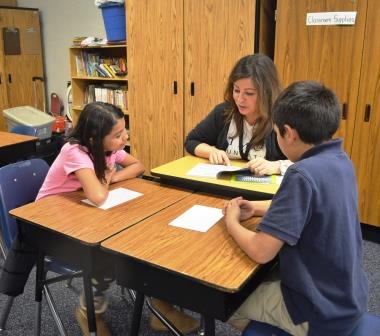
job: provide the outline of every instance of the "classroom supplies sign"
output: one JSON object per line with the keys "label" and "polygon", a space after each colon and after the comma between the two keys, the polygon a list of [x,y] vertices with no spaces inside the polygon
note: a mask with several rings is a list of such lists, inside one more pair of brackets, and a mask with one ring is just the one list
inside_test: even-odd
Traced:
{"label": "classroom supplies sign", "polygon": [[354,25],[356,20],[356,16],[357,12],[325,12],[311,13],[307,13],[306,18],[306,26],[317,25]]}

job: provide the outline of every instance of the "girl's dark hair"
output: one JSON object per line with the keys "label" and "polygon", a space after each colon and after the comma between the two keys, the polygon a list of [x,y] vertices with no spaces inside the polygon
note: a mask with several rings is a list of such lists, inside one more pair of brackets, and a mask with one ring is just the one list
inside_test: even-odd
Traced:
{"label": "girl's dark hair", "polygon": [[273,104],[281,90],[281,86],[275,65],[269,57],[263,54],[256,54],[243,57],[236,63],[229,76],[227,85],[225,89],[224,96],[225,101],[229,103],[230,108],[226,109],[224,114],[226,122],[235,121],[238,133],[234,136],[242,135],[244,130],[243,125],[244,117],[240,114],[233,98],[233,87],[235,82],[240,79],[250,78],[252,81],[257,91],[258,98],[257,102],[258,104],[257,108],[259,116],[250,142],[253,148],[258,149],[264,147],[264,139],[271,131],[273,127],[272,116],[272,108]]}
{"label": "girl's dark hair", "polygon": [[68,137],[68,142],[71,144],[78,144],[83,147],[84,147],[94,164],[94,168],[96,176],[101,182],[105,182],[105,174],[107,167],[105,157],[112,153],[105,153],[103,145],[103,140],[111,131],[113,127],[119,119],[124,118],[124,114],[121,109],[109,103],[97,102],[93,102],[86,105],[82,112],[80,114],[77,124],[70,133]]}

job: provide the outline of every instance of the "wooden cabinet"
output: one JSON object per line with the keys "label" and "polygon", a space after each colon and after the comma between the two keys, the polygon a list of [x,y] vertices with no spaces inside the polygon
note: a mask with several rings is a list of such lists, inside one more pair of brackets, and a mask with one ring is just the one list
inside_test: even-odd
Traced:
{"label": "wooden cabinet", "polygon": [[[321,81],[336,92],[342,104],[343,112],[342,121],[337,136],[343,137],[345,150],[351,157],[355,165],[359,186],[359,203],[360,219],[363,223],[380,226],[380,179],[377,169],[380,163],[378,151],[380,144],[380,102],[379,98],[380,90],[379,80],[380,72],[380,63],[378,59],[380,52],[380,41],[377,37],[380,32],[380,24],[378,19],[380,12],[376,0],[360,0],[354,1],[344,0],[315,1],[311,0],[277,0],[277,11],[275,51],[275,62],[285,86],[294,81],[309,79]],[[306,13],[325,12],[345,12],[354,10],[357,14],[355,25],[306,26]]]}
{"label": "wooden cabinet", "polygon": [[126,71],[126,45],[103,45],[105,46],[83,47],[70,47],[70,54],[71,81],[72,99],[71,112],[74,125],[77,122],[79,115],[87,103],[94,101],[101,101],[111,103],[120,107],[123,111],[125,115],[127,129],[129,124],[128,113],[127,88],[128,84],[126,75],[119,76],[115,74],[115,69],[122,71]]}
{"label": "wooden cabinet", "polygon": [[238,59],[245,55],[253,53],[254,47],[255,15],[256,0],[199,0],[195,1],[181,0],[126,0],[129,84],[129,96],[132,154],[142,161],[147,170],[183,156],[184,152],[184,137],[216,104],[223,101],[223,92],[230,70]]}
{"label": "wooden cabinet", "polygon": [[[39,14],[38,9],[13,8],[0,8],[0,27],[1,31],[0,46],[0,111],[7,108],[18,106],[29,105],[44,111],[45,106],[44,83],[43,59],[41,41]],[[6,130],[7,128],[1,111],[0,116],[0,130]]]}
{"label": "wooden cabinet", "polygon": [[380,226],[380,176],[379,172],[380,162],[380,84],[379,80],[380,76],[380,63],[379,59],[380,51],[380,42],[379,38],[380,30],[380,8],[376,0],[368,0],[367,15],[364,37],[364,45],[361,63],[362,63],[356,115],[354,137],[351,156],[356,168],[359,185],[359,205],[361,222]]}

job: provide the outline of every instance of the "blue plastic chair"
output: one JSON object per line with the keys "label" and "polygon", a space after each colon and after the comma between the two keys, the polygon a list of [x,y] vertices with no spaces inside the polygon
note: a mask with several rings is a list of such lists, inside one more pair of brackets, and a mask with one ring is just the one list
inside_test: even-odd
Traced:
{"label": "blue plastic chair", "polygon": [[[357,327],[353,331],[349,336],[371,336],[380,335],[380,316],[372,315],[374,314],[365,313],[361,319]],[[264,323],[255,321],[251,321],[243,332],[241,336],[292,336],[290,334],[277,327]]]}
{"label": "blue plastic chair", "polygon": [[290,336],[292,335],[288,333],[279,328],[266,323],[255,321],[251,321],[248,325],[243,332],[241,336]]}
{"label": "blue plastic chair", "polygon": [[359,323],[359,324],[350,335],[351,336],[365,336],[376,335],[380,335],[380,316],[372,315],[374,314],[365,313],[361,319]]}
{"label": "blue plastic chair", "polygon": [[[0,168],[0,225],[2,237],[6,250],[9,249],[18,231],[16,220],[9,215],[9,211],[13,209],[34,201],[49,169],[48,163],[41,159],[30,159],[32,160],[21,161],[4,166]],[[62,275],[50,280],[48,284],[81,276],[81,272],[78,272],[46,256],[45,261],[45,268],[44,280],[48,271],[52,271]],[[43,290],[54,319],[61,335],[66,335],[65,329],[56,311],[55,304],[49,290],[48,285],[44,283]],[[4,329],[11,307],[13,303],[14,297],[9,297],[0,319],[0,331]],[[41,311],[41,302],[38,302],[36,330],[36,334],[39,334]]]}

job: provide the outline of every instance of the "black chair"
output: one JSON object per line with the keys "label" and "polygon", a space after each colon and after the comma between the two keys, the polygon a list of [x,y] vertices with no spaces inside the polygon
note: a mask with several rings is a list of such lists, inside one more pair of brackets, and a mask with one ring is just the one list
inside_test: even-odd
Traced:
{"label": "black chair", "polygon": [[[48,163],[41,159],[33,159],[29,160],[16,162],[0,168],[0,226],[3,241],[6,249],[9,249],[18,231],[16,220],[9,215],[9,211],[13,209],[34,201],[49,169]],[[59,331],[60,335],[66,335],[66,331],[56,311],[55,304],[48,286],[49,284],[81,276],[81,273],[46,256],[45,261],[45,268],[43,291],[52,314]],[[5,329],[5,325],[13,303],[14,297],[9,297],[0,317],[0,331]],[[38,336],[40,332],[41,308],[41,302],[38,302],[36,313],[36,319],[35,332]],[[49,271],[60,274],[59,276],[46,280],[46,273]]]}

